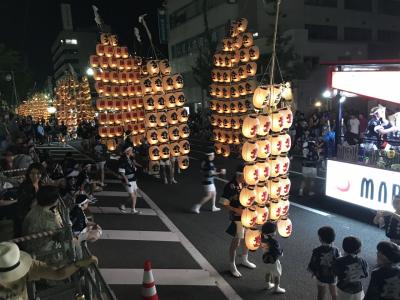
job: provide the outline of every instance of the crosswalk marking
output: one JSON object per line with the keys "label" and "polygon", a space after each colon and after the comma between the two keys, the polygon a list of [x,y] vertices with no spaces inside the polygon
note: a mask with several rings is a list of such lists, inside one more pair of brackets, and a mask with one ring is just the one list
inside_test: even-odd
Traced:
{"label": "crosswalk marking", "polygon": [[179,239],[176,234],[166,231],[145,231],[123,230],[103,230],[103,233],[101,239],[110,240],[126,240],[149,241],[154,241],[175,242],[179,242]]}
{"label": "crosswalk marking", "polygon": [[[94,206],[90,206],[90,211],[95,214],[118,214],[129,215],[130,213],[130,208],[127,208],[127,212],[125,213],[121,212],[119,208],[117,207],[104,207]],[[142,213],[139,215],[148,216],[157,216],[156,212],[152,209],[146,208],[138,208],[138,210]]]}
{"label": "crosswalk marking", "polygon": [[126,192],[116,191],[100,191],[102,192],[98,192],[94,193],[95,196],[99,196],[116,197],[127,197],[130,195]]}
{"label": "crosswalk marking", "polygon": [[[216,282],[215,278],[211,277],[208,271],[197,269],[152,269],[154,278],[157,285],[176,285],[180,286],[184,285],[193,286],[215,286]],[[137,285],[142,284],[143,278],[143,269],[105,269],[99,269],[108,284],[114,284]]]}

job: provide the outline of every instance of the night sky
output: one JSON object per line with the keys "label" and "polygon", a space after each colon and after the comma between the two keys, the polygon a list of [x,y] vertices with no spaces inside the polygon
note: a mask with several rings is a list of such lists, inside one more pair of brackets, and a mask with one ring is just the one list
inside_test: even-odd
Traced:
{"label": "night sky", "polygon": [[157,48],[166,55],[165,47],[158,45],[157,10],[164,1],[156,0],[135,1],[131,0],[94,0],[90,1],[82,0],[12,0],[14,1],[4,0],[0,2],[0,43],[4,43],[7,47],[12,48],[20,52],[31,70],[38,85],[42,84],[48,75],[52,75],[50,48],[53,41],[62,27],[60,8],[60,3],[70,3],[74,28],[80,28],[95,27],[92,4],[97,6],[104,23],[110,25],[112,29],[119,37],[121,44],[127,44],[131,50],[134,42],[133,26],[139,27],[143,39],[145,33],[144,29],[138,22],[138,16],[147,12],[146,20]]}

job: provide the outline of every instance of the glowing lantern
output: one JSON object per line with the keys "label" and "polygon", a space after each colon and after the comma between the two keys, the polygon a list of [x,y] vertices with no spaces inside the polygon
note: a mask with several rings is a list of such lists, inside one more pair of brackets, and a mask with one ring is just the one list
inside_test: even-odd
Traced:
{"label": "glowing lantern", "polygon": [[171,110],[167,112],[167,118],[168,124],[169,124],[173,125],[178,123],[178,115],[176,111],[175,110]]}
{"label": "glowing lantern", "polygon": [[146,128],[144,123],[140,123],[139,126],[139,133],[141,133],[141,134],[145,132]]}
{"label": "glowing lantern", "polygon": [[188,138],[190,133],[190,129],[188,125],[187,124],[183,124],[179,126],[179,131],[180,137],[184,139],[184,138]]}
{"label": "glowing lantern", "polygon": [[155,102],[153,96],[149,95],[151,96],[145,96],[144,99],[144,106],[145,110],[149,110],[150,111],[154,110],[155,106]]}
{"label": "glowing lantern", "polygon": [[[241,48],[242,44],[242,37],[239,35],[235,37],[232,40],[232,42],[233,48],[237,49]],[[235,61],[236,63],[239,61]]]}
{"label": "glowing lantern", "polygon": [[123,122],[123,118],[122,113],[115,113],[115,124],[121,124]]}
{"label": "glowing lantern", "polygon": [[109,139],[111,140],[107,140],[107,149],[110,151],[114,151],[116,148],[116,143],[114,139]]}
{"label": "glowing lantern", "polygon": [[119,83],[123,84],[127,82],[127,73],[125,72],[120,72],[118,75],[118,79]]}
{"label": "glowing lantern", "polygon": [[160,158],[160,151],[158,146],[151,146],[149,149],[149,156],[151,160],[159,160]]}
{"label": "glowing lantern", "polygon": [[114,51],[114,53],[113,53],[116,58],[121,58],[122,56],[122,51],[121,47],[113,47]]}
{"label": "glowing lantern", "polygon": [[238,87],[238,85],[231,85],[230,88],[230,96],[233,98],[238,98],[240,95]]}
{"label": "glowing lantern", "polygon": [[262,182],[260,181],[257,185],[255,189],[256,194],[256,198],[255,200],[258,205],[263,205],[267,203],[269,194],[268,189],[264,181]]}
{"label": "glowing lantern", "polygon": [[280,235],[285,238],[289,237],[291,235],[292,231],[292,223],[290,219],[286,217],[282,217],[277,223],[277,230],[279,234]]}
{"label": "glowing lantern", "polygon": [[262,225],[267,222],[269,214],[269,209],[264,205],[260,206],[259,205],[256,209],[257,215],[257,222],[256,220],[257,225]]}
{"label": "glowing lantern", "polygon": [[281,86],[279,85],[270,85],[268,86],[269,90],[269,105],[273,107],[276,107],[279,103],[281,99]]}
{"label": "glowing lantern", "polygon": [[240,134],[237,132],[233,132],[232,135],[233,144],[238,145],[241,143]]}
{"label": "glowing lantern", "polygon": [[107,137],[110,137],[111,138],[115,136],[116,132],[115,127],[113,126],[109,127],[107,129]]}
{"label": "glowing lantern", "polygon": [[222,144],[220,143],[215,143],[214,148],[216,154],[219,155],[220,155],[222,150],[221,151],[222,147]]}
{"label": "glowing lantern", "polygon": [[122,99],[121,104],[122,102],[122,109],[125,110],[129,109],[129,100],[127,99]]}
{"label": "glowing lantern", "polygon": [[178,120],[179,122],[183,123],[188,121],[188,113],[186,109],[184,108],[180,108],[177,110],[177,114]]}
{"label": "glowing lantern", "polygon": [[177,74],[173,75],[173,81],[174,89],[178,90],[182,89],[184,84],[183,82],[183,78],[181,74]]}
{"label": "glowing lantern", "polygon": [[178,158],[178,164],[179,168],[183,170],[188,168],[189,166],[189,158],[186,156],[181,156],[179,157]]}
{"label": "glowing lantern", "polygon": [[101,125],[108,124],[108,114],[104,113],[100,113],[98,117],[99,123]]}
{"label": "glowing lantern", "polygon": [[115,114],[108,114],[107,120],[108,122],[108,124],[112,125],[115,121]]}
{"label": "glowing lantern", "polygon": [[111,86],[111,93],[113,97],[118,97],[120,94],[120,86],[116,85],[112,85],[114,86]]}
{"label": "glowing lantern", "polygon": [[159,146],[160,152],[160,158],[162,159],[166,159],[170,158],[170,148],[168,144],[164,144]]}
{"label": "glowing lantern", "polygon": [[270,170],[270,176],[273,177],[277,177],[282,173],[281,169],[282,167],[278,158],[276,157],[271,157],[269,158]]}
{"label": "glowing lantern", "polygon": [[176,105],[176,97],[175,93],[171,93],[164,95],[166,96],[165,101],[166,99],[166,106],[169,108],[174,108]]}
{"label": "glowing lantern", "polygon": [[99,136],[103,138],[105,138],[107,135],[107,127],[99,127]]}
{"label": "glowing lantern", "polygon": [[255,108],[259,109],[263,109],[264,107],[268,105],[268,93],[269,95],[268,87],[264,86],[258,86],[255,91],[253,97],[253,104]]}
{"label": "glowing lantern", "polygon": [[134,59],[132,58],[127,58],[129,59],[125,59],[125,70],[127,70],[128,71],[133,69],[134,67]]}
{"label": "glowing lantern", "polygon": [[152,91],[152,82],[150,78],[146,78],[144,79],[143,79],[141,84],[142,90],[145,94],[150,94]]}
{"label": "glowing lantern", "polygon": [[101,57],[100,58],[100,64],[101,68],[105,69],[108,68],[108,58],[103,56]]}
{"label": "glowing lantern", "polygon": [[162,127],[167,125],[168,124],[167,119],[167,117],[166,113],[162,111],[157,113],[157,117],[156,121],[158,126]]}
{"label": "glowing lantern", "polygon": [[147,72],[147,67],[146,65],[142,65],[140,68],[141,75],[145,76],[149,75],[148,70]]}
{"label": "glowing lantern", "polygon": [[158,93],[163,91],[162,79],[160,77],[156,76],[151,79],[152,85],[152,89],[153,93]]}
{"label": "glowing lantern", "polygon": [[97,110],[101,111],[106,109],[106,101],[104,99],[100,98],[96,100],[96,106]]}
{"label": "glowing lantern", "polygon": [[126,85],[120,87],[120,92],[121,96],[126,97],[124,96],[128,96],[128,86],[124,86]]}
{"label": "glowing lantern", "polygon": [[269,217],[270,219],[275,221],[279,219],[281,215],[282,208],[280,204],[278,199],[275,199],[271,201],[269,209]]}
{"label": "glowing lantern", "polygon": [[182,92],[177,92],[176,95],[176,106],[183,106],[186,102],[186,98]]}
{"label": "glowing lantern", "polygon": [[229,157],[230,153],[230,146],[225,144],[222,144],[221,149],[221,155],[224,157]]}
{"label": "glowing lantern", "polygon": [[[240,51],[238,50],[233,50],[235,51],[230,54],[231,64],[234,65],[235,65],[240,62]],[[235,69],[231,71],[235,71],[234,78],[233,78],[231,74],[231,81],[236,81],[237,77],[237,70]]]}
{"label": "glowing lantern", "polygon": [[288,82],[286,82],[282,87],[282,95],[281,95],[284,100],[289,102],[293,100],[293,96],[291,86],[292,85]]}
{"label": "glowing lantern", "polygon": [[232,39],[228,38],[224,38],[223,41],[223,51],[232,51]]}
{"label": "glowing lantern", "polygon": [[124,133],[123,126],[117,126],[116,129],[116,134],[114,134],[118,137],[123,136]]}
{"label": "glowing lantern", "polygon": [[147,71],[150,76],[158,75],[160,70],[159,67],[158,62],[154,60],[149,60],[146,65]]}
{"label": "glowing lantern", "polygon": [[230,91],[230,87],[228,87],[222,86],[221,89],[221,94],[222,98],[223,98],[227,99],[231,97]]}
{"label": "glowing lantern", "polygon": [[271,128],[272,119],[271,118],[268,114],[261,114],[256,118],[258,118],[260,125],[258,128],[257,133],[257,135],[261,136],[265,136],[270,133],[269,132]]}
{"label": "glowing lantern", "polygon": [[251,61],[253,61],[258,60],[260,55],[260,51],[258,47],[257,46],[254,46],[250,47],[248,51],[249,51],[249,56]]}
{"label": "glowing lantern", "polygon": [[248,138],[252,138],[256,137],[259,125],[260,125],[259,121],[255,115],[248,115],[244,120],[242,128],[242,135]]}
{"label": "glowing lantern", "polygon": [[226,117],[224,118],[223,119],[223,127],[227,129],[230,129],[231,127],[231,122],[230,118]]}
{"label": "glowing lantern", "polygon": [[242,18],[238,20],[236,24],[237,24],[237,30],[241,33],[245,32],[247,29],[248,24],[248,20],[246,18]]}
{"label": "glowing lantern", "polygon": [[261,181],[265,181],[269,178],[270,174],[270,166],[268,162],[264,159],[260,159],[256,164],[259,169],[259,180]]}
{"label": "glowing lantern", "polygon": [[128,94],[129,96],[133,96],[136,95],[136,90],[134,85],[129,85],[128,88]]}
{"label": "glowing lantern", "polygon": [[125,60],[123,59],[117,59],[117,66],[118,70],[122,71],[123,70],[125,69]]}
{"label": "glowing lantern", "polygon": [[243,46],[248,48],[249,47],[253,46],[254,41],[253,39],[253,35],[250,33],[243,33],[242,36],[242,44]]}
{"label": "glowing lantern", "polygon": [[249,61],[250,60],[249,51],[247,48],[243,48],[239,50],[239,58],[241,62],[245,63]]}
{"label": "glowing lantern", "polygon": [[224,70],[222,73],[222,81],[226,83],[229,83],[230,81],[230,77],[231,79],[230,74],[231,72],[228,70]]}
{"label": "glowing lantern", "polygon": [[103,56],[105,53],[105,45],[101,44],[97,44],[96,47],[96,54],[99,56]]}
{"label": "glowing lantern", "polygon": [[289,193],[291,185],[291,183],[290,179],[286,176],[282,176],[280,177],[281,191],[281,196],[287,196]]}
{"label": "glowing lantern", "polygon": [[108,45],[110,43],[109,39],[108,34],[102,33],[100,37],[101,43],[101,44],[106,45]]}
{"label": "glowing lantern", "polygon": [[282,152],[282,141],[279,134],[274,134],[270,136],[269,135],[269,139],[271,146],[271,154],[277,156],[275,155],[280,155]]}
{"label": "glowing lantern", "polygon": [[[157,130],[157,137],[159,142],[162,143],[166,143],[168,140],[168,130],[164,128],[162,128]],[[161,147],[160,150],[162,150]]]}
{"label": "glowing lantern", "polygon": [[232,69],[231,72],[231,81],[234,82],[239,82],[240,80],[240,75],[239,77],[238,69],[236,68],[234,69]]}
{"label": "glowing lantern", "polygon": [[279,178],[268,179],[268,186],[269,194],[272,199],[277,199],[280,197],[281,193],[281,187],[282,189]]}
{"label": "glowing lantern", "polygon": [[242,149],[242,158],[247,162],[252,162],[256,160],[258,151],[258,147],[255,141],[246,141],[243,146]]}
{"label": "glowing lantern", "polygon": [[235,113],[234,114],[239,112],[238,103],[237,101],[230,101],[230,105],[231,113]]}
{"label": "glowing lantern", "polygon": [[156,127],[157,125],[157,117],[156,113],[152,112],[154,113],[150,113],[146,114],[145,118],[146,118],[145,122],[147,127],[151,127],[149,128]]}
{"label": "glowing lantern", "polygon": [[173,157],[181,156],[180,155],[180,147],[178,143],[174,143],[170,144],[170,152]]}
{"label": "glowing lantern", "polygon": [[244,227],[249,228],[250,228],[256,225],[257,217],[257,213],[254,209],[250,208],[245,208],[242,213],[241,218],[241,222]]}
{"label": "glowing lantern", "polygon": [[284,128],[284,117],[282,112],[278,110],[273,112],[271,117],[272,119],[272,126],[271,128],[273,132],[279,132],[283,130]]}
{"label": "glowing lantern", "polygon": [[291,139],[290,135],[286,132],[282,132],[281,134],[280,132],[279,138],[281,139],[282,145],[282,152],[284,152],[286,153],[290,151],[291,145]]}
{"label": "glowing lantern", "polygon": [[110,57],[108,60],[108,64],[110,68],[115,69],[117,68],[118,59],[114,57]]}
{"label": "glowing lantern", "polygon": [[214,65],[219,67],[220,65],[220,58],[219,60],[220,54],[215,54],[213,57],[213,61]]}
{"label": "glowing lantern", "polygon": [[168,60],[166,59],[159,61],[159,67],[162,75],[170,75],[171,71],[171,67]]}
{"label": "glowing lantern", "polygon": [[135,87],[135,95],[138,97],[142,97],[143,95],[143,90],[141,85],[139,85]]}
{"label": "glowing lantern", "polygon": [[239,200],[242,206],[247,207],[248,207],[252,206],[255,201],[257,196],[254,186],[249,186],[247,187],[243,187],[240,193]]}
{"label": "glowing lantern", "polygon": [[257,64],[255,62],[251,62],[246,64],[246,69],[247,77],[250,77],[255,76],[255,75],[257,71]]}
{"label": "glowing lantern", "polygon": [[184,141],[180,141],[179,144],[181,152],[181,154],[188,154],[190,151],[190,145],[188,141],[186,140],[182,140]]}
{"label": "glowing lantern", "polygon": [[245,240],[246,248],[250,250],[250,251],[254,251],[258,249],[261,245],[261,239],[262,235],[260,230],[254,229],[248,229],[245,234]]}
{"label": "glowing lantern", "polygon": [[288,199],[288,196],[282,196],[281,199],[280,203],[282,211],[281,209],[281,216],[287,216],[289,211],[290,203]]}
{"label": "glowing lantern", "polygon": [[101,77],[101,80],[105,83],[109,82],[111,79],[111,72],[105,71],[104,71],[100,73]]}
{"label": "glowing lantern", "polygon": [[250,94],[254,93],[255,90],[257,86],[257,82],[255,80],[251,80],[247,82],[244,85],[246,95],[250,95]]}
{"label": "glowing lantern", "polygon": [[100,60],[98,56],[96,55],[91,55],[90,58],[90,66],[93,68],[95,68],[99,66],[100,64]]}
{"label": "glowing lantern", "polygon": [[292,126],[293,120],[293,114],[291,110],[288,108],[284,108],[286,109],[282,109],[281,112],[283,119],[283,127],[284,129],[288,129]]}
{"label": "glowing lantern", "polygon": [[159,96],[154,96],[155,102],[155,108],[158,110],[162,110],[165,106],[165,99],[164,95],[157,95]]}
{"label": "glowing lantern", "polygon": [[149,164],[149,170],[154,174],[158,174],[160,170],[160,165],[159,161],[150,161]]}
{"label": "glowing lantern", "polygon": [[259,179],[259,170],[255,163],[251,164],[249,164],[244,167],[244,176],[245,182],[249,185],[255,185],[258,183]]}

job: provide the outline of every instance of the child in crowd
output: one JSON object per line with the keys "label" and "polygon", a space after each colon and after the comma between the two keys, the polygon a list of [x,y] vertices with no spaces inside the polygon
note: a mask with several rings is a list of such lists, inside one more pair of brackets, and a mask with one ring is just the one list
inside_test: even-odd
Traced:
{"label": "child in crowd", "polygon": [[381,228],[385,229],[386,236],[395,244],[400,245],[400,196],[395,196],[392,202],[395,212],[385,211],[378,211],[373,221],[376,224]]}
{"label": "child in crowd", "polygon": [[337,300],[363,300],[364,294],[361,279],[368,277],[368,266],[366,261],[358,256],[361,250],[362,243],[359,239],[353,236],[349,236],[343,239],[342,247],[345,253],[343,257],[338,258],[334,264],[334,270],[335,274],[338,278],[337,287]]}
{"label": "child in crowd", "polygon": [[280,287],[280,278],[282,274],[282,269],[279,257],[283,255],[283,251],[279,243],[275,238],[277,226],[272,222],[268,222],[263,225],[262,230],[263,235],[262,240],[262,244],[261,246],[264,252],[262,257],[265,264],[266,272],[265,278],[267,283],[267,289],[271,289],[274,288],[274,293],[282,294],[286,292],[285,289]]}
{"label": "child in crowd", "polygon": [[317,280],[318,296],[318,300],[323,300],[328,289],[333,300],[336,300],[336,280],[333,268],[333,264],[340,255],[339,251],[336,247],[332,246],[335,239],[335,233],[334,229],[328,226],[324,226],[318,230],[318,234],[321,245],[313,250],[312,256],[308,266],[308,269]]}
{"label": "child in crowd", "polygon": [[364,300],[387,300],[400,299],[400,247],[394,243],[386,241],[384,241],[377,244],[377,261],[378,267],[372,271],[370,283]]}

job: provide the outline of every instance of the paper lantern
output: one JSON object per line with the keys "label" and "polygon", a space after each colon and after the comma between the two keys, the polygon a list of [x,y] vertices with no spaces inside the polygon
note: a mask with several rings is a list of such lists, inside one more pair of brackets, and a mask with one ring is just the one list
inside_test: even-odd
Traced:
{"label": "paper lantern", "polygon": [[269,161],[270,167],[270,175],[271,177],[275,177],[279,176],[282,172],[281,170],[282,166],[281,167],[280,160],[275,156],[271,157],[270,156],[268,163]]}
{"label": "paper lantern", "polygon": [[243,48],[239,50],[239,58],[240,62],[244,63],[249,62],[250,58],[249,54],[249,50],[247,48]]}
{"label": "paper lantern", "polygon": [[108,63],[108,58],[104,56],[103,56],[101,57],[100,58],[100,67],[104,69],[108,68],[109,64]]}
{"label": "paper lantern", "polygon": [[127,82],[127,72],[119,72],[118,77],[118,79],[119,83],[123,84]]}
{"label": "paper lantern", "polygon": [[[240,61],[240,51],[238,50],[233,50],[235,51],[231,52],[230,57],[231,62],[232,66],[233,66],[239,63]],[[234,80],[231,74],[231,81],[233,81],[237,79],[237,71],[238,70],[234,69],[231,71],[235,71],[235,76]]]}
{"label": "paper lantern", "polygon": [[256,75],[257,71],[257,64],[255,62],[251,62],[246,64],[246,69],[247,77],[251,77]]}
{"label": "paper lantern", "polygon": [[219,61],[220,54],[214,54],[213,57],[213,63],[214,65],[219,67],[220,65],[220,59]]}
{"label": "paper lantern", "polygon": [[260,51],[258,47],[257,46],[253,46],[249,48],[249,56],[251,61],[255,61],[259,59],[260,55]]}
{"label": "paper lantern", "polygon": [[240,95],[239,90],[239,86],[237,85],[231,85],[230,88],[230,94],[231,98],[238,98]]}
{"label": "paper lantern", "polygon": [[240,133],[236,132],[233,132],[232,135],[233,144],[237,145],[241,144]]}
{"label": "paper lantern", "polygon": [[160,158],[163,159],[169,159],[170,157],[170,148],[168,144],[163,144],[159,146],[160,154]]}
{"label": "paper lantern", "polygon": [[174,108],[176,105],[176,94],[174,93],[169,93],[165,95],[166,105],[169,108]]}
{"label": "paper lantern", "polygon": [[141,133],[141,134],[145,132],[146,128],[144,123],[140,123],[139,126],[139,133]]}
{"label": "paper lantern", "polygon": [[97,44],[96,47],[96,54],[99,56],[104,56],[105,52],[105,45],[101,44]]}
{"label": "paper lantern", "polygon": [[136,87],[133,85],[129,85],[128,88],[128,95],[131,96],[135,96],[136,94]]}
{"label": "paper lantern", "polygon": [[268,202],[269,196],[268,188],[265,183],[264,181],[260,181],[255,188],[256,196],[255,202],[259,205],[264,205]]}
{"label": "paper lantern", "polygon": [[241,78],[240,77],[238,72],[238,68],[234,68],[236,69],[232,69],[231,72],[231,81],[234,82],[239,82]]}
{"label": "paper lantern", "polygon": [[106,45],[110,44],[109,37],[109,35],[104,33],[103,32],[100,36],[100,38],[101,44]]}
{"label": "paper lantern", "polygon": [[170,145],[170,150],[171,156],[176,157],[180,156],[180,148],[179,143],[175,143],[177,142],[170,144],[169,147]]}
{"label": "paper lantern", "polygon": [[[166,143],[168,140],[168,130],[166,128],[162,128],[157,130],[157,137],[159,142],[162,143]],[[160,149],[161,151],[161,148]]]}
{"label": "paper lantern", "polygon": [[110,151],[115,151],[116,147],[116,143],[114,139],[109,139],[111,140],[107,140],[107,150]]}
{"label": "paper lantern", "polygon": [[149,74],[148,70],[147,69],[147,65],[145,64],[140,67],[140,72],[142,76],[148,76]]}
{"label": "paper lantern", "polygon": [[[113,53],[116,58],[121,58],[122,56],[122,51],[121,47],[117,46],[118,47],[113,47],[113,51],[114,49]],[[106,54],[107,56],[107,53]]]}
{"label": "paper lantern", "polygon": [[154,174],[158,174],[160,170],[160,165],[159,161],[150,161],[149,164],[149,170]]}
{"label": "paper lantern", "polygon": [[233,43],[231,38],[223,38],[222,45],[224,46],[222,47],[223,51],[232,51],[232,49]]}
{"label": "paper lantern", "polygon": [[134,59],[132,58],[128,58],[124,60],[125,70],[129,71],[133,69],[134,67]]}
{"label": "paper lantern", "polygon": [[279,134],[279,137],[281,141],[282,145],[282,153],[286,153],[290,151],[291,147],[291,139],[290,135],[286,132],[283,132]]}
{"label": "paper lantern", "polygon": [[144,99],[144,106],[145,110],[151,111],[155,109],[155,103],[154,99],[152,95],[148,95],[150,96],[145,96]]}
{"label": "paper lantern", "polygon": [[165,112],[163,111],[157,113],[156,121],[158,126],[163,127],[167,125],[168,124],[167,120],[167,116]]}
{"label": "paper lantern", "polygon": [[230,153],[230,146],[226,144],[222,144],[221,147],[221,152],[220,154],[224,157],[229,157]]}
{"label": "paper lantern", "polygon": [[291,86],[292,85],[288,82],[287,82],[283,85],[282,86],[282,91],[281,95],[284,100],[289,102],[293,100],[293,96]]}
{"label": "paper lantern", "polygon": [[[253,94],[255,90],[257,87],[257,82],[254,80],[249,80],[251,81],[247,81],[244,85],[246,95],[248,95]],[[251,101],[248,102],[251,103]]]}
{"label": "paper lantern", "polygon": [[152,91],[152,82],[150,78],[146,78],[144,79],[143,79],[141,84],[142,90],[144,94],[150,94]]}
{"label": "paper lantern", "polygon": [[246,248],[250,250],[250,251],[254,251],[258,249],[261,245],[262,235],[261,231],[256,229],[247,229],[245,235],[245,242]]}
{"label": "paper lantern", "polygon": [[253,46],[254,41],[253,39],[253,35],[250,33],[243,33],[242,36],[242,43],[243,47],[248,47],[246,48]]}
{"label": "paper lantern", "polygon": [[251,163],[253,164],[249,164],[244,167],[244,176],[245,182],[249,185],[255,185],[258,183],[259,179],[259,170],[255,163]]}
{"label": "paper lantern", "polygon": [[98,120],[100,125],[108,124],[108,114],[104,113],[100,113],[98,116]]}
{"label": "paper lantern", "polygon": [[143,89],[141,85],[137,85],[136,87],[135,85],[135,96],[138,97],[142,97],[144,92],[143,93]]}
{"label": "paper lantern", "polygon": [[146,126],[152,128],[152,127],[156,127],[157,125],[157,117],[156,113],[152,112],[153,113],[147,113],[145,116],[145,122]]}
{"label": "paper lantern", "polygon": [[181,124],[179,127],[179,134],[182,139],[188,138],[190,133],[190,129],[188,125],[186,124]]}
{"label": "paper lantern", "polygon": [[244,120],[242,128],[242,135],[248,138],[252,138],[256,137],[259,125],[260,125],[259,121],[255,115],[248,115]]}
{"label": "paper lantern", "polygon": [[239,118],[237,117],[231,117],[230,120],[230,128],[235,129],[239,129],[240,127]]}
{"label": "paper lantern", "polygon": [[107,137],[110,137],[111,138],[115,136],[116,132],[115,127],[113,126],[111,126],[107,128]]}
{"label": "paper lantern", "polygon": [[100,137],[105,138],[107,135],[107,127],[99,127],[99,135]]}
{"label": "paper lantern", "polygon": [[114,57],[110,57],[109,59],[108,57],[108,64],[110,68],[115,69],[117,68],[118,60],[118,59]]}
{"label": "paper lantern", "polygon": [[120,87],[120,95],[124,97],[128,96],[128,86],[124,85]]}
{"label": "paper lantern", "polygon": [[215,153],[218,155],[220,155],[222,150],[221,151],[222,147],[222,144],[220,143],[215,143],[214,146]]}
{"label": "paper lantern", "polygon": [[121,58],[118,58],[117,61],[117,66],[118,70],[122,71],[123,70],[125,69],[125,60]]}
{"label": "paper lantern", "polygon": [[279,178],[268,179],[268,188],[269,194],[272,199],[278,199],[281,195],[281,186]]}
{"label": "paper lantern", "polygon": [[267,114],[261,114],[257,117],[258,119],[260,124],[257,131],[257,135],[261,136],[265,136],[270,133],[269,132],[271,128],[272,124],[272,120],[270,116]]}
{"label": "paper lantern", "polygon": [[241,222],[244,227],[249,228],[250,228],[256,225],[257,217],[257,213],[255,209],[251,208],[245,208],[242,213],[241,218]]}
{"label": "paper lantern", "polygon": [[153,97],[155,101],[155,109],[160,110],[164,109],[165,105],[165,96],[163,95],[155,95],[157,96],[153,96]]}
{"label": "paper lantern", "polygon": [[279,134],[274,134],[269,136],[269,140],[271,145],[271,154],[276,156],[281,154],[282,152],[282,141]]}
{"label": "paper lantern", "polygon": [[100,73],[101,77],[101,80],[105,83],[106,83],[112,80],[111,77],[111,75],[113,72],[104,71]]}
{"label": "paper lantern", "polygon": [[182,107],[180,106],[182,106],[186,103],[186,99],[185,95],[182,92],[178,92],[174,95],[176,95],[176,106]]}
{"label": "paper lantern", "polygon": [[269,218],[274,221],[278,220],[279,219],[281,215],[281,211],[282,209],[278,199],[275,199],[271,201],[269,209]]}
{"label": "paper lantern", "polygon": [[290,179],[286,176],[281,176],[280,178],[281,190],[280,192],[281,196],[287,196],[289,193],[291,185],[291,183]]}
{"label": "paper lantern", "polygon": [[219,100],[218,103],[216,105],[216,109],[217,113],[223,114],[222,113],[224,112],[223,107],[224,107]]}
{"label": "paper lantern", "polygon": [[232,119],[228,117],[224,117],[223,120],[223,127],[226,129],[230,129],[231,127],[231,120],[229,119]]}
{"label": "paper lantern", "polygon": [[271,116],[272,121],[272,125],[271,128],[273,132],[281,132],[284,128],[284,123],[283,114],[279,109],[278,111],[274,111]]}
{"label": "paper lantern", "polygon": [[125,110],[129,109],[129,99],[122,99],[121,104],[122,102],[122,109]]}
{"label": "paper lantern", "polygon": [[162,79],[160,77],[156,76],[151,79],[152,85],[152,92],[154,93],[158,93],[163,92],[163,90]]}
{"label": "paper lantern", "polygon": [[247,29],[248,24],[248,20],[245,18],[241,18],[236,22],[237,26],[237,30],[241,33],[245,32]]}
{"label": "paper lantern", "polygon": [[253,204],[256,200],[257,195],[254,186],[249,186],[247,187],[243,187],[241,191],[240,190],[239,200],[241,205],[245,207],[249,207],[253,205]]}
{"label": "paper lantern", "polygon": [[116,127],[116,131],[115,135],[118,137],[124,136],[123,135],[124,133],[123,126],[118,126]]}
{"label": "paper lantern", "polygon": [[190,151],[190,145],[188,141],[187,140],[183,140],[179,142],[180,150],[181,150],[181,154],[188,154]]}
{"label": "paper lantern", "polygon": [[173,81],[174,89],[178,90],[182,89],[184,84],[183,82],[183,78],[181,74],[177,74],[173,75]]}
{"label": "paper lantern", "polygon": [[[221,89],[221,98],[229,99],[231,97],[230,92],[230,87],[224,86],[222,86]],[[217,96],[218,98],[218,95]]]}
{"label": "paper lantern", "polygon": [[258,109],[262,109],[268,105],[268,99],[269,91],[267,86],[258,86],[255,91],[253,95],[253,103],[254,107]]}
{"label": "paper lantern", "polygon": [[158,62],[155,60],[151,60],[147,62],[146,67],[147,71],[150,76],[158,75],[160,70]]}
{"label": "paper lantern", "polygon": [[281,112],[283,119],[283,127],[284,129],[288,129],[292,126],[293,122],[293,114],[290,108],[285,108],[281,110]]}
{"label": "paper lantern", "polygon": [[257,214],[257,222],[256,220],[257,225],[261,225],[265,224],[268,221],[269,209],[264,205],[260,206],[257,206],[256,210]]}
{"label": "paper lantern", "polygon": [[178,123],[178,115],[176,111],[175,110],[171,110],[167,112],[167,118],[168,124],[173,125]]}
{"label": "paper lantern", "polygon": [[186,156],[179,156],[178,159],[178,164],[179,168],[183,170],[188,168],[189,166],[189,158]]}
{"label": "paper lantern", "polygon": [[229,34],[231,37],[235,37],[238,36],[239,32],[238,30],[238,26],[236,22],[232,22],[234,23],[231,23],[231,25],[229,29]]}
{"label": "paper lantern", "polygon": [[100,98],[96,100],[96,106],[97,110],[101,111],[106,109],[106,100],[101,98]]}
{"label": "paper lantern", "polygon": [[124,58],[128,58],[129,54],[128,48],[126,47],[121,47],[121,57]]}
{"label": "paper lantern", "polygon": [[111,86],[111,93],[113,97],[119,97],[120,95],[120,86],[116,85],[112,85],[114,86]]}
{"label": "paper lantern", "polygon": [[290,219],[286,217],[282,217],[277,223],[277,230],[279,234],[280,235],[285,238],[289,237],[291,235],[292,231],[292,223]]}
{"label": "paper lantern", "polygon": [[247,162],[253,162],[256,160],[258,151],[258,147],[255,141],[246,141],[243,146],[241,152],[243,160],[244,160]]}
{"label": "paper lantern", "polygon": [[279,103],[281,99],[281,92],[282,90],[280,85],[268,85],[269,89],[269,105],[272,107],[276,107]]}
{"label": "paper lantern", "polygon": [[159,61],[159,66],[161,74],[164,75],[170,75],[171,71],[171,67],[168,60],[166,59]]}
{"label": "paper lantern", "polygon": [[123,117],[122,113],[118,112],[120,113],[115,113],[115,124],[121,124],[123,121]]}
{"label": "paper lantern", "polygon": [[89,61],[90,59],[90,65],[92,68],[96,68],[99,67],[100,63],[100,60],[98,56],[96,55],[91,55]]}
{"label": "paper lantern", "polygon": [[259,180],[261,181],[265,181],[269,178],[270,174],[270,167],[269,162],[264,159],[259,159],[256,164],[259,169]]}
{"label": "paper lantern", "polygon": [[149,149],[149,156],[150,160],[159,160],[160,158],[160,151],[158,146],[151,146]]}
{"label": "paper lantern", "polygon": [[137,108],[139,108],[143,107],[143,99],[142,98],[138,98],[137,101]]}
{"label": "paper lantern", "polygon": [[177,108],[177,113],[178,121],[181,123],[187,122],[188,120],[188,113],[186,109],[184,108],[179,108],[178,110]]}
{"label": "paper lantern", "polygon": [[223,70],[222,75],[222,81],[226,83],[230,83],[231,79],[230,74],[231,74],[230,70]]}

